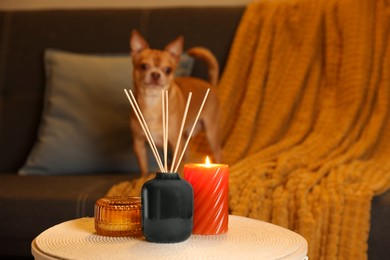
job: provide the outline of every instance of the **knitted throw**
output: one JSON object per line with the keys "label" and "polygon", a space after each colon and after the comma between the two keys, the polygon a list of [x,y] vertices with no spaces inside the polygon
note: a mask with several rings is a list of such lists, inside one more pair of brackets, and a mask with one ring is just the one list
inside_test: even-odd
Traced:
{"label": "knitted throw", "polygon": [[[390,188],[390,25],[390,2],[385,0],[259,0],[248,5],[236,33],[227,64],[218,88],[222,109],[221,135],[223,139],[224,163],[230,164],[230,204],[231,214],[240,215],[275,223],[295,231],[305,237],[309,244],[309,259],[366,259],[371,205],[372,198]],[[191,142],[191,159],[209,153],[204,135],[197,135]],[[145,179],[137,179],[124,189],[138,191]]]}
{"label": "knitted throw", "polygon": [[224,137],[225,160],[231,165],[230,188],[232,213],[265,220],[292,229],[304,236],[309,241],[309,259],[366,259],[371,200],[373,196],[390,188],[390,92],[390,81],[389,2],[382,0],[295,0],[275,1],[261,0],[249,5],[236,34],[229,61],[219,87],[223,113],[221,133]]}

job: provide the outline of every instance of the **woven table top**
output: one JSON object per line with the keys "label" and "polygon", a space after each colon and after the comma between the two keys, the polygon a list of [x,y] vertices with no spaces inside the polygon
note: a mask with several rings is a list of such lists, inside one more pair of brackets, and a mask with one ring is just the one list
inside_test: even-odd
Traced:
{"label": "woven table top", "polygon": [[46,230],[35,239],[32,244],[32,253],[36,259],[241,259],[305,259],[308,247],[305,239],[298,234],[287,229],[268,223],[248,218],[229,215],[229,230],[226,234],[213,236],[193,235],[184,242],[172,244],[160,244],[147,242],[143,238],[121,237],[106,237],[95,234],[94,218],[82,218],[64,222]]}

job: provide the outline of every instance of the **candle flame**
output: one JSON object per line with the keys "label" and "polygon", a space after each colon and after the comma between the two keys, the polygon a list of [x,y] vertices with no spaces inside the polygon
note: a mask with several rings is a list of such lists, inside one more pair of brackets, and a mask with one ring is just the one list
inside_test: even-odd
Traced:
{"label": "candle flame", "polygon": [[211,166],[211,162],[208,156],[206,156],[205,163],[206,167],[210,167]]}

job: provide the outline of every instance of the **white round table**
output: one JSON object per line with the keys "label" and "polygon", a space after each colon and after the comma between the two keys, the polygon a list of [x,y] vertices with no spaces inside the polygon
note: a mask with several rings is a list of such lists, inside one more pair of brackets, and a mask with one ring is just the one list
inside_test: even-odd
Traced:
{"label": "white round table", "polygon": [[307,241],[300,235],[287,229],[268,223],[248,218],[229,215],[229,230],[226,234],[209,236],[193,235],[184,242],[172,244],[162,244],[147,242],[143,238],[121,237],[108,237],[97,235],[94,230],[94,218],[82,218],[64,222],[48,229],[35,238],[32,244],[32,253],[35,259],[136,259],[239,259],[293,259],[302,260],[306,258],[308,248]]}

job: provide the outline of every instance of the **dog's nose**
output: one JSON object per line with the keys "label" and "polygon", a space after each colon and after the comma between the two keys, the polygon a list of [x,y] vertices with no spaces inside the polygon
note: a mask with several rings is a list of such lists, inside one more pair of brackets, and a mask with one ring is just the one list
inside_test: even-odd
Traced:
{"label": "dog's nose", "polygon": [[153,80],[157,80],[161,77],[160,73],[156,72],[152,72],[151,75],[151,76]]}

